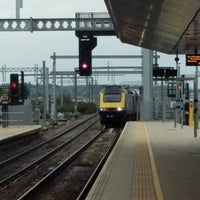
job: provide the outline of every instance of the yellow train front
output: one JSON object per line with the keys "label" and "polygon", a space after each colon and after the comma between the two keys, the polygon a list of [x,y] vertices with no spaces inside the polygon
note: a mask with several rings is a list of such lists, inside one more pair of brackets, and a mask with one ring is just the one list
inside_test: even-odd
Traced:
{"label": "yellow train front", "polygon": [[99,97],[99,103],[98,110],[100,117],[101,124],[105,125],[107,127],[120,127],[124,125],[127,121],[132,120],[136,120],[138,115],[138,96],[136,92],[132,90],[123,88],[124,87],[113,85],[115,86],[107,86],[100,92]]}

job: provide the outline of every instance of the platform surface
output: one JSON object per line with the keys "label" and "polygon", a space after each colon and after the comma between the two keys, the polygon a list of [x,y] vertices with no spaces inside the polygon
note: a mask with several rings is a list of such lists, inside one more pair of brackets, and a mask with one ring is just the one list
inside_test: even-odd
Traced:
{"label": "platform surface", "polygon": [[24,126],[21,125],[17,126],[10,126],[3,128],[1,125],[0,130],[0,141],[2,141],[10,138],[19,136],[19,135],[27,133],[27,132],[36,131],[40,130],[41,126],[42,125],[38,125]]}
{"label": "platform surface", "polygon": [[200,182],[200,129],[197,130],[198,137],[194,138],[194,132],[193,127],[184,126],[182,129],[179,123],[175,128],[173,122],[131,122],[127,123],[113,151],[106,162],[97,179],[86,199],[89,200],[131,200],[157,200],[196,200],[200,199],[200,192],[199,188]]}

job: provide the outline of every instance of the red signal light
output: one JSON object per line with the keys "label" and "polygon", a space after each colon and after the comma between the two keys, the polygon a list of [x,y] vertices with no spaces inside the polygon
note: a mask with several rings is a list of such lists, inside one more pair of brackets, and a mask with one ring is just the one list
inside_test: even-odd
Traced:
{"label": "red signal light", "polygon": [[178,90],[181,90],[182,87],[180,83],[178,86]]}
{"label": "red signal light", "polygon": [[79,75],[82,76],[90,76],[91,74],[91,63],[86,59],[84,59],[80,61],[79,68]]}
{"label": "red signal light", "polygon": [[82,62],[80,67],[83,69],[87,69],[88,67],[88,63],[86,62]]}
{"label": "red signal light", "polygon": [[12,82],[10,86],[11,86],[12,89],[15,89],[17,87],[17,83],[16,82]]}

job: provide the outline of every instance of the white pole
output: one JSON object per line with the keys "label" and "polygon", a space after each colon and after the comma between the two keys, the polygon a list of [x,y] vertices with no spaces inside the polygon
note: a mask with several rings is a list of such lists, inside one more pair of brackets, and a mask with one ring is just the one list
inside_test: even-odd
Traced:
{"label": "white pole", "polygon": [[19,19],[20,17],[20,8],[24,7],[23,6],[23,0],[16,0],[16,19]]}

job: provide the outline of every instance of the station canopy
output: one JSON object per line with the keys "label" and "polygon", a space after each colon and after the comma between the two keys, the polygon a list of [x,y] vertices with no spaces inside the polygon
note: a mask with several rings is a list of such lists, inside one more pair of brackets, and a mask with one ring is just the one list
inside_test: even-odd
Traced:
{"label": "station canopy", "polygon": [[114,25],[117,36],[122,42],[165,53],[172,54],[177,52],[180,54],[195,53],[195,47],[200,53],[200,1],[198,0],[105,0],[106,5],[109,13]]}

